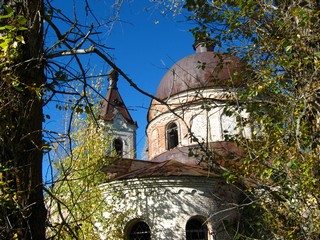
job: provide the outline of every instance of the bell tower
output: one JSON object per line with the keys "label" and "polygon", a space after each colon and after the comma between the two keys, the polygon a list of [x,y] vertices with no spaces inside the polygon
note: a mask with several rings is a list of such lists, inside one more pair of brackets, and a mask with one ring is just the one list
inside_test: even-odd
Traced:
{"label": "bell tower", "polygon": [[112,137],[112,150],[110,151],[110,155],[114,155],[118,157],[125,158],[136,158],[136,134],[137,124],[132,118],[127,108],[124,103],[118,90],[117,83],[119,74],[115,69],[111,69],[108,73],[108,79],[109,83],[108,90],[102,102],[101,111],[99,117],[99,119],[103,120],[106,128]]}

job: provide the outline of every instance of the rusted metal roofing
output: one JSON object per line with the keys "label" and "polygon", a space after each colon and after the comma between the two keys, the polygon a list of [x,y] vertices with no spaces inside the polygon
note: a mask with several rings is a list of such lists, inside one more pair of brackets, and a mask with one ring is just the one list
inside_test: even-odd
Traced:
{"label": "rusted metal roofing", "polygon": [[157,164],[159,163],[154,162],[141,160],[125,158],[112,158],[108,159],[109,163],[105,166],[102,169],[102,173],[103,172],[108,175],[109,179],[113,179],[127,174],[134,171],[152,166]]}
{"label": "rusted metal roofing", "polygon": [[107,121],[112,121],[116,114],[119,113],[123,116],[126,121],[131,124],[137,125],[135,121],[134,122],[127,108],[124,103],[123,99],[121,97],[117,87],[118,74],[115,73],[110,71],[108,74],[109,82],[109,87],[107,92],[101,104],[101,110],[99,116],[99,118]]}
{"label": "rusted metal roofing", "polygon": [[[134,159],[127,159],[113,158],[110,164],[102,169],[103,172],[107,174],[109,179],[116,180],[135,178],[157,177],[166,176],[200,176],[215,177],[220,176],[219,173],[221,169],[219,167],[215,168],[210,167],[212,171],[208,171],[208,165],[204,162],[199,165],[199,159],[191,158],[186,155],[186,148],[183,155],[180,148],[175,151],[169,151],[166,153],[159,156],[151,161],[146,161]],[[210,143],[210,147],[216,156],[215,159],[217,166],[237,165],[244,153],[235,143],[229,142],[216,142]]]}
{"label": "rusted metal roofing", "polygon": [[170,160],[166,161],[147,166],[143,168],[133,171],[121,176],[117,177],[116,180],[128,179],[135,178],[157,177],[168,176],[197,176],[214,177],[218,177],[219,175],[208,171],[201,166],[197,165],[190,165],[179,162],[175,160]]}
{"label": "rusted metal roofing", "polygon": [[165,99],[178,93],[192,89],[205,88],[209,86],[220,86],[218,87],[229,86],[234,87],[239,85],[243,82],[240,78],[236,79],[231,79],[231,78],[235,72],[240,72],[241,68],[241,62],[240,58],[221,53],[211,52],[198,52],[182,59],[172,66],[168,72],[164,76],[159,84],[156,96],[161,99]]}
{"label": "rusted metal roofing", "polygon": [[[209,148],[219,161],[224,162],[230,160],[237,160],[243,157],[244,153],[242,149],[238,147],[236,143],[232,142],[222,141],[217,141],[215,142],[210,142],[208,145]],[[161,162],[173,159],[179,159],[179,162],[190,164],[197,164],[201,161],[195,157],[190,157],[189,154],[191,148],[193,151],[197,152],[198,145],[191,145],[189,146],[177,147],[173,149],[167,151],[159,155],[154,157],[151,161]],[[203,154],[199,151],[199,157]]]}

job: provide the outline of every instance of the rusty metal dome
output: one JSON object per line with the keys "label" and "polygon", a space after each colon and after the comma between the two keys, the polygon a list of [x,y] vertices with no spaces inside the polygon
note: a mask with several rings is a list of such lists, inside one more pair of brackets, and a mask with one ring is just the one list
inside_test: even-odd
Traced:
{"label": "rusty metal dome", "polygon": [[182,59],[172,66],[162,79],[158,87],[156,94],[157,98],[164,100],[174,95],[185,91],[210,87],[236,87],[241,83],[240,79],[233,75],[241,70],[241,60],[237,57],[218,52],[206,51],[206,48],[202,48],[196,53],[188,56]]}

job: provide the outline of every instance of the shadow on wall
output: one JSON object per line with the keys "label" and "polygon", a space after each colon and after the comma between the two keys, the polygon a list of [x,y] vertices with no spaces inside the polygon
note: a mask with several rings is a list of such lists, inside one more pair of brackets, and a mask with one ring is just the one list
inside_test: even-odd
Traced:
{"label": "shadow on wall", "polygon": [[151,239],[163,240],[172,239],[186,239],[186,224],[191,218],[203,219],[208,231],[208,239],[231,239],[234,237],[231,233],[230,228],[236,225],[239,218],[237,206],[241,192],[233,186],[226,184],[222,179],[201,177],[162,177],[161,179],[153,178],[138,179],[125,181],[121,182],[125,185],[121,190],[122,197],[120,205],[123,211],[129,211],[133,213],[128,216],[127,228],[124,228],[126,239],[130,239],[128,235],[135,223],[140,221],[144,222],[149,226],[151,234]]}

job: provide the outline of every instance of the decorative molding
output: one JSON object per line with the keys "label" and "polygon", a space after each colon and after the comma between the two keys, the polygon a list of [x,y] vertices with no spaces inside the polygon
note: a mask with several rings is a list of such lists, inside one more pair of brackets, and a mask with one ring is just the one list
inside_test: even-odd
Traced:
{"label": "decorative molding", "polygon": [[128,192],[136,190],[137,191],[148,192],[157,191],[157,194],[165,194],[169,193],[176,194],[181,190],[186,191],[188,188],[187,193],[193,195],[197,192],[199,195],[203,192],[215,192],[215,189],[219,189],[224,182],[222,178],[218,177],[213,178],[211,177],[187,176],[179,176],[175,177],[172,176],[168,177],[157,177],[138,179],[138,178],[116,181],[104,184],[99,186],[107,192],[115,192],[119,191],[124,192],[128,191]]}

